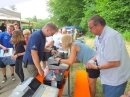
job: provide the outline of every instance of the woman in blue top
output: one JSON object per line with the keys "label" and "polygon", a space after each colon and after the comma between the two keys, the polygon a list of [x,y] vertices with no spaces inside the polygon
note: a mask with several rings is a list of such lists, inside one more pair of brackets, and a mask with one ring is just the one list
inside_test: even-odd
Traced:
{"label": "woman in blue top", "polygon": [[[62,48],[65,50],[71,48],[70,55],[69,59],[64,59],[56,58],[55,60],[60,62],[61,63],[69,64],[70,65],[77,62],[78,61],[82,62],[83,64],[87,64],[89,60],[91,60],[95,57],[96,53],[89,47],[86,45],[82,43],[77,41],[73,41],[72,37],[68,34],[67,34],[63,36],[62,39]],[[87,73],[88,71],[89,79],[88,77],[90,90],[91,94],[91,97],[95,97],[96,89],[96,81],[99,76],[100,72],[99,70],[90,69],[86,69]]]}

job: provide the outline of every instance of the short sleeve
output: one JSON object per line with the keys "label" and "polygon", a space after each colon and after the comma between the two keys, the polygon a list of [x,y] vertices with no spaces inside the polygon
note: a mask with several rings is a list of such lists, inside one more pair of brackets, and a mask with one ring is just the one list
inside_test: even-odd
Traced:
{"label": "short sleeve", "polygon": [[114,37],[110,37],[106,39],[104,45],[102,49],[104,53],[104,57],[106,61],[110,62],[111,61],[119,61],[120,59],[121,53],[120,48],[118,42],[118,40],[113,36]]}
{"label": "short sleeve", "polygon": [[26,42],[25,41],[21,41],[22,46],[23,45],[26,45]]}
{"label": "short sleeve", "polygon": [[36,34],[35,34],[31,36],[31,42],[30,46],[31,50],[37,50],[37,52],[39,48],[41,43],[41,37],[40,37]]}
{"label": "short sleeve", "polygon": [[0,34],[0,45],[2,41],[2,37],[4,32],[3,32],[1,33]]}

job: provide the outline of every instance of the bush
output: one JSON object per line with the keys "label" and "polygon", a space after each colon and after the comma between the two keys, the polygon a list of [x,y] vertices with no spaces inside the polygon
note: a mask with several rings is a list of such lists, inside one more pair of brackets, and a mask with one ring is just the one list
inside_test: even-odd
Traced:
{"label": "bush", "polygon": [[87,32],[85,36],[91,38],[95,38],[95,35],[90,32]]}
{"label": "bush", "polygon": [[129,41],[130,41],[130,32],[126,30],[123,34],[122,32],[122,35],[124,39],[124,40]]}

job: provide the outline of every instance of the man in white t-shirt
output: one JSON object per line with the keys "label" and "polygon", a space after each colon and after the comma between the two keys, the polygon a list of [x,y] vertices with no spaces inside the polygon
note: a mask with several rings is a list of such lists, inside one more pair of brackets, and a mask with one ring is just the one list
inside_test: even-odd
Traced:
{"label": "man in white t-shirt", "polygon": [[96,35],[97,35],[95,39],[95,49],[97,53],[97,56],[93,59],[92,60],[96,61],[97,59],[98,66],[97,66],[93,64],[88,62],[87,67],[89,69],[99,69],[100,71],[100,75],[101,81],[103,88],[104,97],[120,97],[123,93],[124,95],[125,88],[127,84],[127,82],[130,77],[130,59],[127,51],[125,45],[124,41],[120,33],[106,25],[106,23],[104,19],[100,16],[96,15],[97,16],[93,16],[88,22],[88,27],[91,32]]}
{"label": "man in white t-shirt", "polygon": [[49,36],[51,37],[46,37],[46,42],[45,47],[48,48],[52,47],[54,44],[53,36]]}
{"label": "man in white t-shirt", "polygon": [[[50,48],[54,45],[54,41],[52,36],[48,37],[46,37],[46,41],[45,48],[50,49],[52,49]],[[42,59],[43,63],[43,66],[42,64],[43,70],[45,68],[47,63],[46,63],[48,59],[51,55],[51,52],[44,52],[43,61]]]}
{"label": "man in white t-shirt", "polygon": [[65,28],[62,29],[62,35],[61,33],[59,43],[60,49],[62,49],[62,40],[61,42],[62,37],[64,34],[68,34],[67,31],[67,29]]}
{"label": "man in white t-shirt", "polygon": [[[54,43],[54,47],[55,45],[58,50],[61,46],[59,44],[60,39],[62,35],[60,32],[58,32],[54,34],[53,37]],[[61,29],[60,28],[60,30],[61,30]]]}

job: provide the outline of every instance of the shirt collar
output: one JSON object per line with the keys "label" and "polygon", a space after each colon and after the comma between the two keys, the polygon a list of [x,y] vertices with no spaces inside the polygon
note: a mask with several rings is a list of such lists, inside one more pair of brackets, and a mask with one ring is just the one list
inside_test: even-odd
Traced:
{"label": "shirt collar", "polygon": [[12,34],[9,34],[6,30],[7,35],[12,36]]}
{"label": "shirt collar", "polygon": [[45,36],[41,29],[40,28],[40,33],[43,38],[45,37]]}
{"label": "shirt collar", "polygon": [[105,34],[105,31],[107,27],[106,25],[103,29],[103,30],[100,36],[98,36],[99,41],[101,41],[103,38]]}

